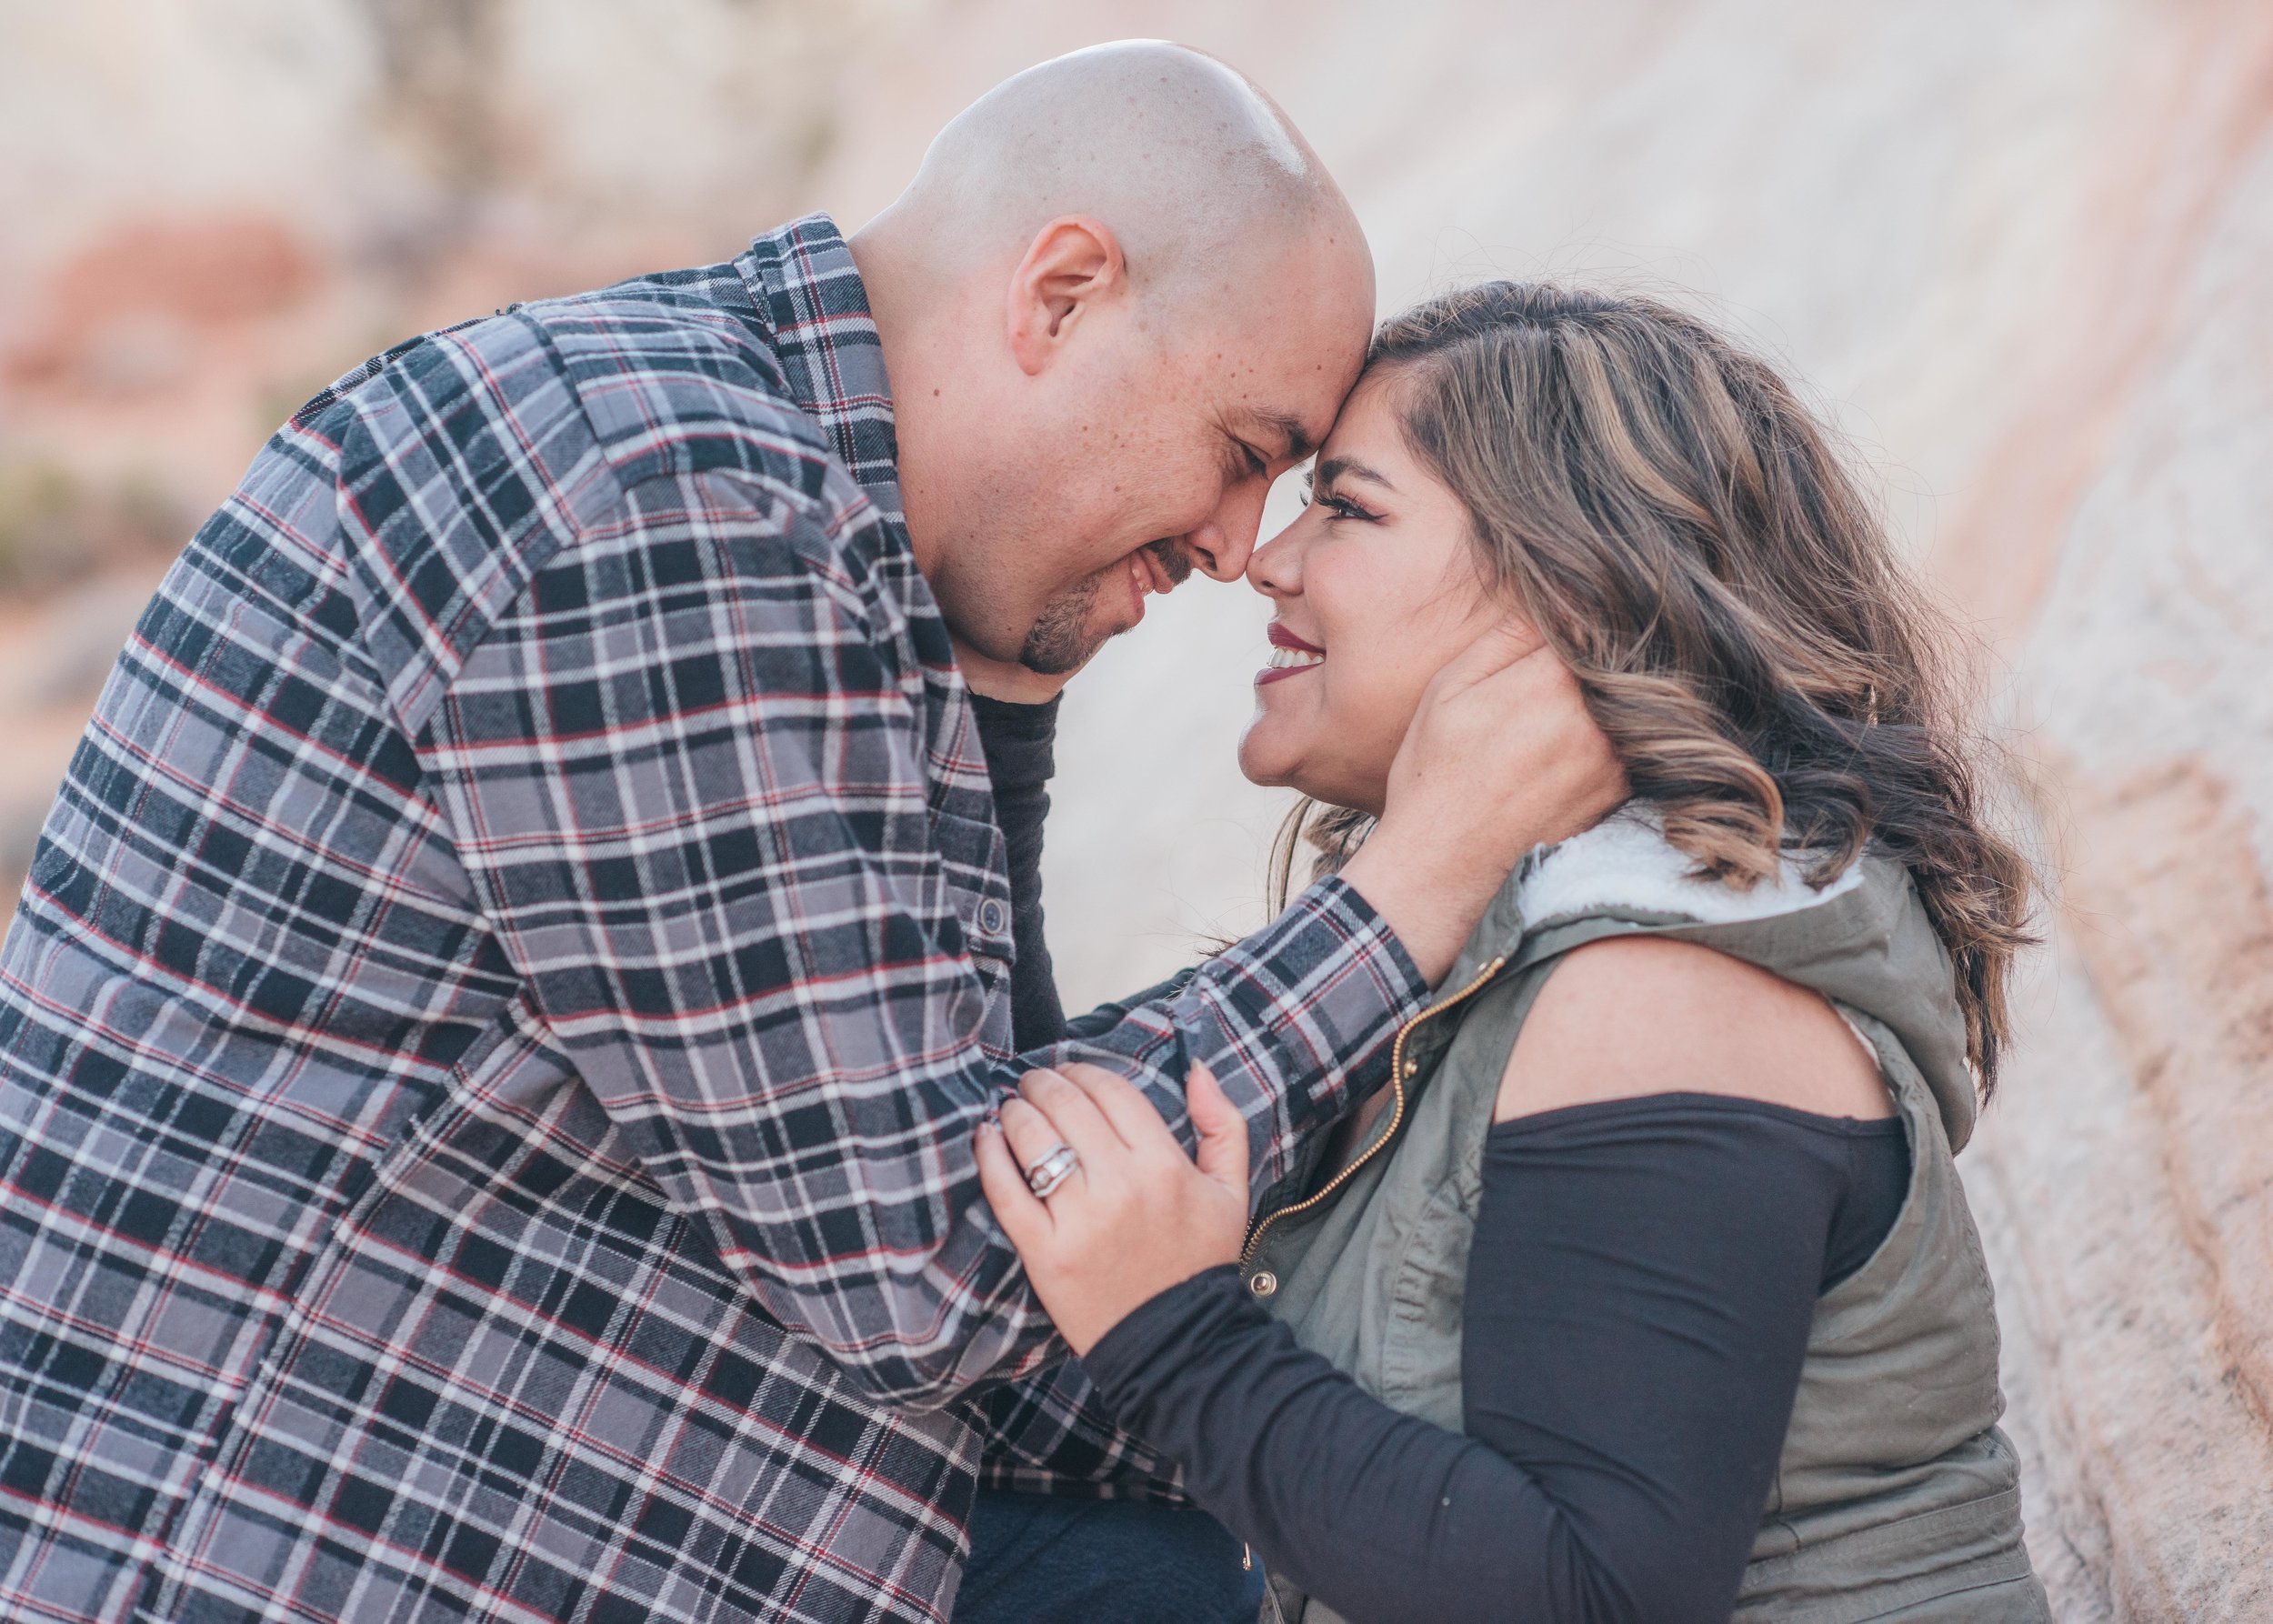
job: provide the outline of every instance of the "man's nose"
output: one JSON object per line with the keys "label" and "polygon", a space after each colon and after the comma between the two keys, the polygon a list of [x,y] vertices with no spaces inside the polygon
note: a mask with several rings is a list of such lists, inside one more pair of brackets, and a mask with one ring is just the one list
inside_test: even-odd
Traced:
{"label": "man's nose", "polygon": [[1233,496],[1185,539],[1197,566],[1212,578],[1224,583],[1242,577],[1255,548],[1267,491],[1249,497],[1243,493]]}

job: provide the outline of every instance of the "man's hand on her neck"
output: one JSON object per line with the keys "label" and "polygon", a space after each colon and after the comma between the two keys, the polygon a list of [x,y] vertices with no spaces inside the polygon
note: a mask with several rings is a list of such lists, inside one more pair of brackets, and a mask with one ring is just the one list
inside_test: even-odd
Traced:
{"label": "man's hand on her neck", "polygon": [[1017,663],[996,660],[976,651],[950,633],[957,662],[968,687],[976,694],[1003,702],[1017,704],[1043,704],[1056,697],[1074,673],[1053,676],[1039,674]]}
{"label": "man's hand on her neck", "polygon": [[1392,766],[1383,813],[1376,827],[1340,873],[1395,931],[1423,976],[1432,984],[1441,980],[1507,874],[1529,849],[1580,833],[1616,808],[1630,793],[1622,765],[1587,709],[1576,680],[1532,633],[1502,629],[1480,638],[1432,680]]}

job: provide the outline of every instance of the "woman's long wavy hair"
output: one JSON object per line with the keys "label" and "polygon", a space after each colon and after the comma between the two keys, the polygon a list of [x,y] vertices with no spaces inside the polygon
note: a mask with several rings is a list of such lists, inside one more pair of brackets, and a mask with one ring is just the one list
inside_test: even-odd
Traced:
{"label": "woman's long wavy hair", "polygon": [[[1985,1098],[1993,1089],[2008,1021],[2006,986],[2014,952],[2027,942],[2033,876],[2018,849],[1987,825],[1949,627],[1898,561],[1881,524],[1833,450],[1831,437],[1772,368],[1687,315],[1650,300],[1497,281],[1436,298],[1385,324],[1372,345],[1368,375],[1392,371],[1408,444],[1467,506],[1487,580],[1519,606],[1569,668],[1641,799],[1702,876],[1749,888],[1789,856],[1817,886],[1834,879],[1871,841],[1907,867],[1954,967],[1970,1059]],[[1305,802],[1282,831],[1274,857],[1276,889],[1284,896],[1300,846],[1316,847],[1319,872],[1336,867],[1366,832],[1361,815]]]}

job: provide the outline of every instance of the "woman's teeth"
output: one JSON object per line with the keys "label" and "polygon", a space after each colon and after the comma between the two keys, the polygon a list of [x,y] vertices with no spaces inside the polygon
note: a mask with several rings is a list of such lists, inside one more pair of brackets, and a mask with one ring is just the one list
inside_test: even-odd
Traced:
{"label": "woman's teeth", "polygon": [[1326,656],[1322,653],[1274,646],[1271,650],[1267,664],[1270,669],[1287,669],[1306,667],[1322,663]]}

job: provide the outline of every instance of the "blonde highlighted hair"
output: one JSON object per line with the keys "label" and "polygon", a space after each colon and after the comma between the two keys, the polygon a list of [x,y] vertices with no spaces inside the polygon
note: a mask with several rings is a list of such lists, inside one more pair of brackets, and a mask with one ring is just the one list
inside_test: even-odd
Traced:
{"label": "blonde highlighted hair", "polygon": [[[1701,875],[1747,889],[1789,856],[1814,884],[1828,883],[1871,842],[1906,866],[1952,960],[1971,1060],[1985,1096],[1993,1088],[2008,1023],[2006,988],[2012,955],[2025,943],[2034,882],[2024,857],[1988,825],[1948,625],[1898,560],[1877,517],[1834,453],[1831,437],[1772,368],[1692,317],[1657,301],[1499,281],[1435,298],[1386,323],[1375,337],[1367,376],[1389,373],[1408,445],[1466,506],[1487,579],[1523,610],[1573,674],[1633,785]],[[1284,828],[1273,858],[1277,890],[1289,887],[1299,847],[1316,847],[1320,872],[1337,866],[1365,833],[1361,815],[1306,803]]]}

